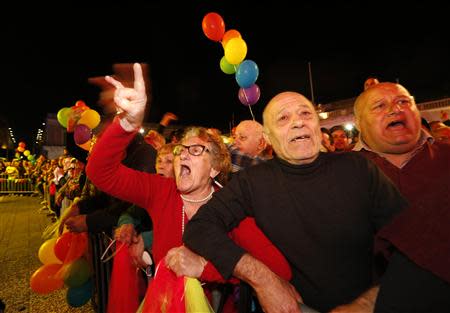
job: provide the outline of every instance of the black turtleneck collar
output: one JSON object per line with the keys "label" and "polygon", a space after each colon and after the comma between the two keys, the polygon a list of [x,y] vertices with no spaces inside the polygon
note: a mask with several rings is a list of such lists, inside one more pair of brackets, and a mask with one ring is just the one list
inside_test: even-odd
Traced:
{"label": "black turtleneck collar", "polygon": [[299,165],[290,163],[284,160],[277,157],[274,158],[275,161],[279,166],[282,171],[293,174],[307,174],[312,173],[317,171],[323,163],[325,157],[325,153],[320,152],[317,158],[312,162],[307,164],[303,164]]}

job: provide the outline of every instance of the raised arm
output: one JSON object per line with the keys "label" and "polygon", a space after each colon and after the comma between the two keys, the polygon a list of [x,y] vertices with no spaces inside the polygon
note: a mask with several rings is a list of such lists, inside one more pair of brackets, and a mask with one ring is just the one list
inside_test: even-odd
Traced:
{"label": "raised arm", "polygon": [[137,63],[133,64],[134,76],[134,84],[133,88],[124,87],[122,83],[110,76],[106,76],[105,80],[111,84],[116,88],[114,95],[114,100],[120,120],[120,123],[124,130],[129,132],[138,130],[141,126],[143,122],[147,100],[147,98],[144,79],[141,65]]}
{"label": "raised arm", "polygon": [[[128,168],[121,163],[124,158],[126,148],[135,136],[138,129],[142,125],[147,98],[145,90],[145,85],[141,67],[138,63],[133,65],[135,79],[133,88],[124,87],[122,83],[111,77],[107,76],[106,80],[116,88],[114,96],[114,99],[118,113],[118,117],[113,122],[103,133],[96,143],[89,158],[86,170],[89,177],[93,183],[101,190],[117,198],[134,203],[141,207],[148,207],[148,200],[152,193],[152,187],[150,183],[151,179],[159,179],[155,177],[150,178],[150,174]],[[154,187],[158,184],[152,184]]]}

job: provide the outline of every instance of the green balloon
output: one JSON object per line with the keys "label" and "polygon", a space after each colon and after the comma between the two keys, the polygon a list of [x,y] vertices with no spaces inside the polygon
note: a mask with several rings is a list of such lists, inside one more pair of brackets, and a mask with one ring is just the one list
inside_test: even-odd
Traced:
{"label": "green balloon", "polygon": [[65,108],[60,109],[57,114],[57,119],[60,124],[65,128],[67,127],[68,118],[71,108],[67,107],[63,107]]}
{"label": "green balloon", "polygon": [[229,63],[228,62],[225,57],[226,56],[223,56],[220,61],[220,67],[222,71],[226,74],[234,74],[236,71],[236,66]]}
{"label": "green balloon", "polygon": [[66,274],[64,278],[64,282],[66,286],[71,287],[78,287],[86,283],[91,275],[91,272],[89,264],[87,260],[83,258],[79,258],[73,262],[68,266]]}

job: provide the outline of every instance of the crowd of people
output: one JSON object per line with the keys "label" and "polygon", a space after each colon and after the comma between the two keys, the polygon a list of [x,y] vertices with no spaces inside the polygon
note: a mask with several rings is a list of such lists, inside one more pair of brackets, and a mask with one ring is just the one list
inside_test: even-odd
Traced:
{"label": "crowd of people", "polygon": [[118,113],[96,138],[89,152],[70,145],[58,159],[48,160],[43,156],[38,158],[34,168],[14,162],[1,164],[3,173],[12,166],[32,179],[47,208],[54,213],[60,231],[88,232],[93,239],[90,244],[106,247],[114,240],[116,249],[108,262],[101,262],[99,255],[92,255],[92,265],[99,264],[109,275],[95,274],[95,294],[98,312],[153,312],[158,302],[152,280],[156,267],[164,266],[175,275],[199,278],[214,312],[409,312],[446,312],[450,310],[450,232],[447,226],[450,219],[448,195],[450,188],[450,129],[446,121],[430,121],[425,128],[413,96],[400,84],[369,79],[354,104],[355,128],[351,133],[341,124],[328,129],[320,126],[319,119],[312,102],[298,92],[286,91],[274,96],[264,109],[262,123],[254,120],[243,120],[228,134],[223,135],[218,129],[192,126],[165,137],[162,129],[178,117],[171,113],[165,114],[159,128],[143,136],[138,132],[144,121],[149,97],[141,66],[135,63],[133,82],[125,84],[117,77],[106,77],[106,81],[114,90],[114,105]]}

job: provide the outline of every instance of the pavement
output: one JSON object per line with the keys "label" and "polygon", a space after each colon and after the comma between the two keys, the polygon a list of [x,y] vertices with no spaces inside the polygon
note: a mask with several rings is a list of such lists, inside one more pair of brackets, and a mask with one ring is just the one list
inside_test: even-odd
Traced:
{"label": "pavement", "polygon": [[32,313],[63,313],[67,312],[80,313],[95,313],[90,301],[84,305],[76,308],[69,306],[66,299],[67,286],[45,295],[38,294],[30,289],[30,277],[37,269],[43,265],[38,258],[38,250],[46,240],[42,238],[43,231],[53,222],[48,210],[41,210],[41,198],[34,196],[11,196],[0,196],[0,298],[6,305],[5,313],[19,312]]}

